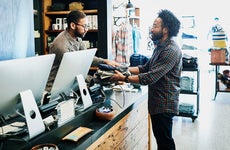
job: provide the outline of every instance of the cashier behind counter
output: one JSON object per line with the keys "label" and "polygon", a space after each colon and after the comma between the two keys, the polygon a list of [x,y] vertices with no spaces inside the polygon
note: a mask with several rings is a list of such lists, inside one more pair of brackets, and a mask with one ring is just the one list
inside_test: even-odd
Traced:
{"label": "cashier behind counter", "polygon": [[[53,66],[51,71],[46,89],[48,91],[50,91],[53,82],[57,73],[57,71],[62,60],[64,54],[66,53],[79,51],[83,51],[87,50],[87,46],[83,43],[82,39],[87,33],[88,29],[87,22],[87,18],[86,14],[82,11],[76,10],[70,12],[67,16],[67,28],[58,35],[53,41],[50,46],[49,51],[50,54],[56,54],[56,55]],[[92,64],[92,66],[97,66],[102,63],[104,63],[113,66],[118,66],[120,65],[116,62],[108,59],[102,59],[104,58],[94,56],[94,57],[91,63],[91,58],[85,58],[87,59],[82,58],[79,60],[86,60]],[[81,56],[84,57],[84,55]]]}

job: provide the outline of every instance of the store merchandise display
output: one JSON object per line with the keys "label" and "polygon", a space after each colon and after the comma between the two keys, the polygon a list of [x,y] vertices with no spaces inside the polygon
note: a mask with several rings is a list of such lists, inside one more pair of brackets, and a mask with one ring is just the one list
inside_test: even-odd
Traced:
{"label": "store merchandise display", "polygon": [[212,38],[212,47],[210,48],[211,54],[211,63],[226,63],[224,62],[228,61],[228,55],[227,40],[227,36],[225,31],[221,25],[220,26],[219,18],[214,18],[215,22],[215,25],[211,28]]}

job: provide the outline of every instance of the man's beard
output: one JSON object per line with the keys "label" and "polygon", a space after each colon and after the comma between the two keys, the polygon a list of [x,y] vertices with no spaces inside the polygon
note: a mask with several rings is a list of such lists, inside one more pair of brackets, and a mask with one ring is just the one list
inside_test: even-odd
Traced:
{"label": "man's beard", "polygon": [[78,31],[74,30],[74,36],[77,37],[83,38],[85,36],[85,32],[84,34],[80,34]]}
{"label": "man's beard", "polygon": [[155,33],[151,33],[151,40],[155,43],[162,39],[163,37],[163,32],[161,31],[162,32]]}

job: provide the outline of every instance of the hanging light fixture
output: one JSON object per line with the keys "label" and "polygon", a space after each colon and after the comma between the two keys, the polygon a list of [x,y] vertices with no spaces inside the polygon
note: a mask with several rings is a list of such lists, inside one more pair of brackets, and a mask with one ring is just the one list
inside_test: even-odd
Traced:
{"label": "hanging light fixture", "polygon": [[128,0],[128,4],[126,5],[126,9],[130,9],[133,8],[133,4],[129,1],[131,0]]}
{"label": "hanging light fixture", "polygon": [[127,15],[128,17],[133,16],[135,11],[134,8],[133,4],[129,1],[131,0],[128,0],[128,4],[126,5]]}

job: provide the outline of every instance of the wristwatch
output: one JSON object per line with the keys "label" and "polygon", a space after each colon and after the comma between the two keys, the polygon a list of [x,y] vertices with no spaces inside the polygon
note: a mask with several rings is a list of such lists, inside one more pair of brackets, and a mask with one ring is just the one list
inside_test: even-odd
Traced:
{"label": "wristwatch", "polygon": [[129,83],[129,78],[127,78],[131,75],[126,75],[125,79],[123,80],[127,83]]}

